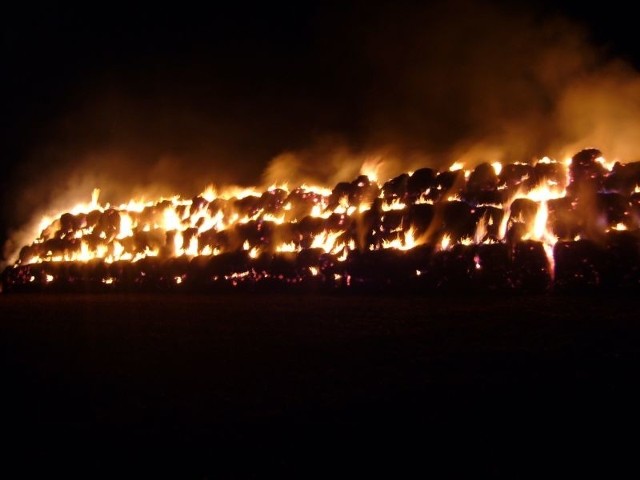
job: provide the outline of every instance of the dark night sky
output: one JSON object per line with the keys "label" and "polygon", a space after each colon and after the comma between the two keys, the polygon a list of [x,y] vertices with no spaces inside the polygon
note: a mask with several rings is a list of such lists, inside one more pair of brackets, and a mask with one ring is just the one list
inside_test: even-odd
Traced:
{"label": "dark night sky", "polygon": [[[269,161],[283,151],[296,151],[334,139],[355,151],[380,142],[391,142],[406,150],[436,149],[458,140],[439,131],[443,137],[427,144],[419,127],[425,120],[404,104],[420,103],[421,99],[403,94],[413,64],[420,63],[422,52],[440,48],[427,31],[439,32],[475,21],[466,17],[481,12],[484,7],[447,11],[444,28],[436,16],[440,10],[420,2],[300,2],[293,4],[239,2],[196,7],[180,2],[172,6],[149,5],[121,6],[109,3],[79,7],[57,5],[4,7],[1,21],[2,82],[0,140],[4,165],[1,179],[0,240],[3,244],[9,228],[19,227],[37,207],[52,201],[60,185],[123,178],[123,190],[146,186],[158,181],[187,194],[209,182],[257,183]],[[539,27],[560,14],[586,29],[589,42],[606,50],[606,56],[620,56],[640,68],[635,15],[611,2],[592,7],[580,2],[549,2],[514,7],[511,2],[489,3],[491,11],[525,11]],[[448,132],[477,132],[468,116],[451,115],[444,119]],[[78,175],[77,165],[91,172],[88,179]],[[127,194],[112,188],[114,197]],[[470,31],[468,43],[477,42]],[[395,128],[408,133],[399,137]]]}

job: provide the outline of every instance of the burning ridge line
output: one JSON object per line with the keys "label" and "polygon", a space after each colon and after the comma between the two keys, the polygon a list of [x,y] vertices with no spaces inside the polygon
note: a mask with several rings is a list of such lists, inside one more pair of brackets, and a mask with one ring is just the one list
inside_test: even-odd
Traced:
{"label": "burning ridge line", "polygon": [[545,157],[534,163],[480,164],[471,171],[456,163],[446,172],[424,168],[397,176],[380,185],[373,176],[361,175],[351,182],[340,182],[332,189],[303,185],[290,189],[286,185],[274,186],[262,192],[252,188],[219,192],[209,189],[192,199],[175,197],[154,202],[130,202],[121,206],[100,205],[96,191],[91,202],[42,220],[38,237],[21,249],[17,261],[2,273],[2,291],[102,291],[254,289],[266,288],[329,290],[339,288],[389,290],[538,290],[584,288],[637,288],[640,283],[640,163],[608,163],[597,149],[585,149],[562,163]]}

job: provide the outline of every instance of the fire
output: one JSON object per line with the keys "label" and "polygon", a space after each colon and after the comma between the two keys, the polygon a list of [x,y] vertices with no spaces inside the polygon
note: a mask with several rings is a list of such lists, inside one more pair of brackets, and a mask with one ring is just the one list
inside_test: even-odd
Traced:
{"label": "fire", "polygon": [[368,160],[364,162],[362,166],[360,171],[361,175],[367,176],[369,180],[376,182],[379,180],[379,172],[382,166],[382,161],[379,159],[375,159],[371,160]]}
{"label": "fire", "polygon": [[[262,190],[256,187],[207,187],[196,197],[187,199],[175,196],[154,201],[135,199],[119,205],[101,202],[99,188],[92,191],[90,201],[71,206],[67,212],[55,212],[41,219],[38,232],[22,250],[13,268],[76,262],[87,264],[93,261],[108,266],[124,262],[135,263],[147,259],[190,261],[240,252],[251,262],[266,262],[278,255],[298,256],[308,249],[323,254],[328,265],[346,265],[359,255],[387,254],[384,250],[406,252],[424,245],[436,252],[456,251],[459,246],[472,252],[471,270],[486,271],[489,264],[475,251],[482,247],[504,245],[513,256],[519,242],[535,242],[543,249],[552,276],[556,262],[554,252],[559,241],[568,242],[601,240],[603,235],[634,231],[640,227],[638,200],[621,200],[616,188],[628,195],[640,195],[640,178],[616,177],[625,164],[609,161],[595,151],[585,150],[567,162],[545,157],[531,163],[502,164],[498,161],[469,169],[461,162],[454,162],[447,171],[431,173],[425,168],[380,183],[381,162],[376,160],[363,164],[360,177],[350,183],[342,182],[333,189],[318,185],[279,183]],[[240,261],[241,271],[211,276],[235,282],[279,277],[258,268],[255,272]],[[317,258],[312,265],[305,264],[287,281],[298,282],[306,275],[319,276],[321,264]],[[58,283],[61,275],[46,272],[38,275],[25,275],[26,282]],[[357,277],[340,270],[321,277],[354,283]],[[173,272],[163,277],[178,285],[187,280],[186,274]],[[102,284],[118,284],[118,275],[104,273],[99,277]],[[427,271],[424,266],[416,265],[416,276],[425,277]],[[603,202],[613,202],[597,215],[594,210]],[[463,170],[466,181],[451,173]],[[462,218],[449,218],[449,209]],[[584,178],[585,185],[575,185]],[[575,223],[566,219],[576,216]]]}
{"label": "fire", "polygon": [[336,244],[337,239],[344,233],[343,231],[335,232],[330,232],[326,230],[315,236],[311,245],[311,248],[321,248],[327,253],[331,252],[334,248]]}
{"label": "fire", "polygon": [[413,248],[420,244],[420,240],[415,238],[415,232],[413,228],[409,228],[408,232],[404,232],[393,240],[384,240],[382,245],[384,249],[391,248],[402,250],[408,250]]}
{"label": "fire", "polygon": [[450,245],[451,241],[451,238],[449,234],[445,234],[442,238],[440,244],[440,249],[443,250],[443,251],[448,249]]}

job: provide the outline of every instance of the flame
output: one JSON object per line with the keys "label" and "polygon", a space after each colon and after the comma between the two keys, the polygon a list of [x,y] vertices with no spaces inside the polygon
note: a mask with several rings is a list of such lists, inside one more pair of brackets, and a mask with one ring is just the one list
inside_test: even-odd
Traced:
{"label": "flame", "polygon": [[411,249],[420,244],[418,239],[415,238],[415,232],[412,226],[405,232],[401,235],[392,240],[384,240],[382,245],[384,249],[390,248],[394,248],[400,250],[407,250]]}
{"label": "flame", "polygon": [[295,252],[299,250],[299,249],[295,244],[294,242],[290,242],[288,243],[284,243],[277,246],[276,249],[277,252]]}
{"label": "flame", "polygon": [[479,219],[474,236],[474,241],[478,244],[482,243],[485,238],[487,234],[486,221],[486,214]]}
{"label": "flame", "polygon": [[310,248],[321,248],[327,253],[331,252],[334,248],[337,239],[344,233],[343,231],[335,232],[330,232],[325,230],[319,234],[314,237]]}
{"label": "flame", "polygon": [[397,210],[403,210],[406,208],[406,204],[402,202],[399,198],[396,198],[391,201],[391,203],[384,203],[382,206],[382,210],[386,212],[388,211]]}
{"label": "flame", "polygon": [[440,244],[440,250],[442,250],[443,251],[448,249],[450,245],[451,241],[451,238],[449,234],[445,234],[442,238]]}
{"label": "flame", "polygon": [[360,170],[360,174],[368,177],[370,181],[377,182],[379,178],[379,172],[384,162],[379,158],[364,161],[362,165]]}
{"label": "flame", "polygon": [[595,159],[596,163],[597,162],[601,165],[608,171],[612,171],[614,164],[615,166],[616,161],[608,161],[602,156],[600,156]]}
{"label": "flame", "polygon": [[[122,260],[135,262],[147,257],[215,256],[239,247],[253,259],[258,258],[263,247],[270,252],[299,252],[304,248],[320,249],[338,262],[345,262],[356,247],[364,252],[382,249],[410,250],[426,242],[434,242],[435,249],[448,250],[454,241],[464,245],[505,242],[510,220],[525,224],[522,239],[542,242],[553,271],[553,248],[557,241],[549,221],[550,201],[567,196],[567,186],[558,177],[571,181],[568,174],[571,158],[560,162],[543,156],[535,164],[554,165],[553,171],[564,168],[564,176],[543,179],[531,189],[528,182],[520,181],[515,188],[504,184],[502,194],[510,196],[505,200],[488,198],[486,205],[503,211],[500,226],[492,225],[496,216],[487,214],[480,217],[473,231],[462,234],[445,231],[438,235],[422,226],[405,228],[410,223],[417,224],[412,217],[415,205],[436,204],[450,201],[467,202],[472,210],[484,205],[470,204],[467,195],[449,194],[443,185],[423,187],[411,195],[388,194],[381,190],[378,199],[364,198],[322,186],[303,184],[294,188],[286,183],[271,185],[265,192],[253,187],[230,186],[222,188],[209,185],[192,200],[175,196],[156,200],[134,199],[120,205],[100,203],[100,189],[93,189],[90,201],[73,205],[67,211],[73,218],[60,212],[43,216],[29,246],[17,264],[71,261],[84,262],[101,258],[106,264]],[[538,204],[534,217],[511,218],[512,203],[523,197]],[[378,157],[362,163],[361,173],[377,184],[383,163]],[[621,231],[637,227],[635,217],[625,212],[627,220],[613,225],[602,224],[602,231]],[[284,236],[289,241],[275,242],[269,235],[285,224],[298,237]],[[448,171],[463,170],[466,179],[471,173],[462,162],[454,162]],[[609,172],[616,163],[599,156],[596,161]],[[257,234],[249,240],[241,237],[241,224]],[[378,208],[383,212],[398,212],[387,217],[402,218],[399,223],[380,216]],[[503,172],[503,164],[497,161],[490,164],[497,176]],[[295,229],[308,221],[312,228],[301,233]],[[228,277],[233,281],[239,281],[250,274],[246,273]],[[320,274],[319,266],[308,269],[312,276]],[[48,283],[56,279],[51,275],[38,276]],[[581,232],[576,238],[589,238],[589,232]],[[477,270],[482,267],[479,257],[474,259]],[[103,283],[113,282],[112,277],[104,277]],[[635,185],[634,194],[640,193],[640,185]]]}

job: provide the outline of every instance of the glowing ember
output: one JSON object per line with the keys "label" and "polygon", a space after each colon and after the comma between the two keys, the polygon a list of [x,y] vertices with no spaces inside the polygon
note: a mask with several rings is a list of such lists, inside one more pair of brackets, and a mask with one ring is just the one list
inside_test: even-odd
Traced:
{"label": "glowing ember", "polygon": [[[503,164],[496,162],[464,170],[465,164],[456,161],[447,171],[438,172],[425,168],[379,183],[380,161],[365,163],[358,178],[350,182],[340,182],[333,190],[323,186],[275,184],[266,189],[235,187],[216,189],[209,187],[191,200],[176,196],[152,201],[132,200],[116,207],[99,201],[100,190],[93,190],[90,201],[42,218],[38,234],[21,250],[16,263],[3,274],[8,285],[39,284],[60,285],[94,281],[115,288],[126,280],[143,285],[153,282],[186,286],[196,279],[200,282],[226,281],[235,286],[265,280],[297,284],[310,276],[341,285],[360,285],[363,258],[389,259],[390,265],[400,264],[398,254],[410,259],[406,275],[423,280],[433,274],[429,266],[439,254],[454,254],[450,262],[464,262],[468,251],[468,266],[461,265],[459,270],[488,276],[494,267],[481,253],[485,249],[505,264],[532,258],[540,252],[544,265],[529,268],[536,272],[546,272],[553,278],[557,266],[563,267],[576,249],[601,248],[616,233],[623,242],[635,242],[640,224],[640,167],[607,161],[597,150],[589,149],[562,163],[547,157],[532,163]],[[80,275],[66,264],[86,265],[87,272]],[[201,273],[195,276],[186,273],[196,266]],[[135,265],[130,272],[123,265]]]}

